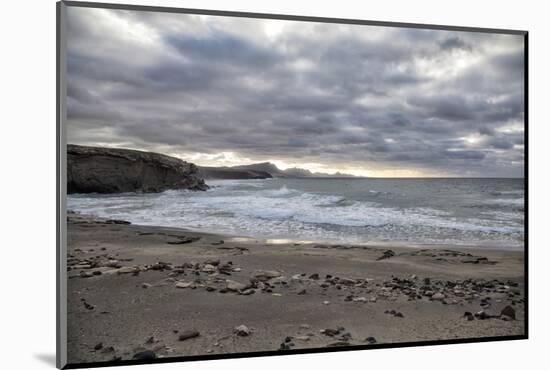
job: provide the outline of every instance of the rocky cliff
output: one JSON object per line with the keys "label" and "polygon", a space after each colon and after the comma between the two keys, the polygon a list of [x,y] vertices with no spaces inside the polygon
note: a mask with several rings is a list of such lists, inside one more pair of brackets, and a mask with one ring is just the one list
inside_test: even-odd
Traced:
{"label": "rocky cliff", "polygon": [[206,190],[208,187],[198,173],[198,169],[195,165],[176,158],[156,153],[133,150],[81,146],[68,144],[67,149],[67,193],[93,193],[148,192],[159,192],[170,189]]}

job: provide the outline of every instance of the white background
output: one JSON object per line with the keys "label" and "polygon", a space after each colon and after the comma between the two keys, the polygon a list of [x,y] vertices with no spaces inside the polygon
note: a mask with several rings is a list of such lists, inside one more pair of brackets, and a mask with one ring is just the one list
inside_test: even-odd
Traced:
{"label": "white background", "polygon": [[[1,15],[1,88],[0,175],[0,221],[0,288],[1,292],[0,317],[1,367],[7,369],[30,369],[53,368],[55,353],[55,123],[55,2],[51,0],[3,1]],[[228,1],[127,0],[126,3],[167,6],[407,22],[498,28],[523,29],[530,31],[530,146],[530,213],[530,339],[526,341],[501,342],[287,356],[141,366],[148,369],[261,369],[302,368],[325,369],[347,368],[465,369],[490,369],[549,368],[543,352],[549,348],[549,280],[550,246],[546,237],[549,184],[547,163],[549,152],[548,91],[550,63],[550,33],[547,8],[544,1],[443,0],[363,1],[236,0]]]}

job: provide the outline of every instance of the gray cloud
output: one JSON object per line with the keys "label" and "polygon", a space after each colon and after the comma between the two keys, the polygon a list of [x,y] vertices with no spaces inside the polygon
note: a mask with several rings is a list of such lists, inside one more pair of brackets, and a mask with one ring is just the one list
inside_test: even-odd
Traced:
{"label": "gray cloud", "polygon": [[521,176],[523,172],[523,39],[519,36],[381,27],[324,24],[79,8],[69,8],[68,47],[68,141],[83,144],[129,147],[183,156],[200,164],[215,164],[216,159],[233,155],[233,161],[273,160],[299,166],[314,163],[329,169],[346,169],[381,176],[408,172],[419,175],[485,176]]}

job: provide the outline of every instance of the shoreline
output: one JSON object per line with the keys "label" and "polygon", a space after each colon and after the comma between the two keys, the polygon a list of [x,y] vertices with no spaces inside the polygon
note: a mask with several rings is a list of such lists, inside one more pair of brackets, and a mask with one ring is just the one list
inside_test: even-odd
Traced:
{"label": "shoreline", "polygon": [[[278,236],[256,235],[257,236],[243,235],[236,233],[217,233],[211,230],[182,227],[141,224],[131,222],[131,225],[142,227],[147,227],[160,229],[177,232],[179,231],[197,234],[203,234],[226,238],[230,238],[243,243],[260,241],[261,242],[274,245],[281,244],[298,244],[302,245],[323,244],[337,245],[341,244],[370,247],[375,248],[401,248],[424,249],[428,248],[445,249],[454,249],[476,251],[488,251],[493,250],[497,251],[524,252],[524,245],[520,246],[511,245],[502,247],[498,246],[496,242],[482,245],[478,244],[454,244],[432,243],[424,243],[401,241],[376,241],[356,242],[352,243],[348,242],[337,242],[333,240],[319,240],[303,239],[299,238],[295,239],[290,236],[286,236],[282,235]],[[92,214],[88,214],[70,210],[67,214],[101,219],[105,218]],[[126,220],[119,220],[121,221],[130,222]]]}
{"label": "shoreline", "polygon": [[68,334],[69,362],[113,361],[148,356],[163,357],[270,351],[371,344],[524,335],[524,251],[462,248],[453,246],[443,248],[314,243],[283,243],[269,244],[266,240],[213,234],[182,229],[135,225],[73,213],[68,213]]}

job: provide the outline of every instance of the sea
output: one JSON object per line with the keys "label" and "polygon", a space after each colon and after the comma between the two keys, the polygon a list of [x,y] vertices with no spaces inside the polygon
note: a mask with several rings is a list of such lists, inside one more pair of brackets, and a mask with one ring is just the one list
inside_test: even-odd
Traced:
{"label": "sea", "polygon": [[130,221],[135,224],[173,227],[245,237],[262,238],[273,242],[290,240],[306,242],[375,245],[433,246],[442,247],[456,246],[507,249],[523,249],[525,232],[524,179],[434,178],[426,179],[296,178],[275,178],[254,180],[206,180],[211,189],[204,191],[171,190],[159,193],[87,194],[70,194],[67,199],[67,210]]}

